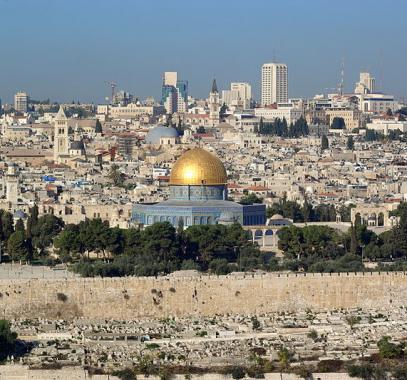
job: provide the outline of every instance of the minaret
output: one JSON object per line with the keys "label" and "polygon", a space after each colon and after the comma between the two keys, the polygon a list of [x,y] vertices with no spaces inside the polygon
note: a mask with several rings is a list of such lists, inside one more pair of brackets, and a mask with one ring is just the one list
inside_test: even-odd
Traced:
{"label": "minaret", "polygon": [[57,162],[59,161],[61,155],[68,155],[69,151],[68,123],[68,120],[62,106],[60,108],[55,118],[54,125],[54,161]]}
{"label": "minaret", "polygon": [[7,201],[11,203],[12,205],[16,205],[17,204],[18,194],[18,175],[16,171],[16,165],[13,163],[9,163],[8,165],[6,177],[6,197]]}
{"label": "minaret", "polygon": [[219,123],[219,117],[220,105],[218,89],[217,88],[216,79],[214,79],[212,85],[211,91],[209,95],[209,115],[210,121],[212,126],[217,126]]}

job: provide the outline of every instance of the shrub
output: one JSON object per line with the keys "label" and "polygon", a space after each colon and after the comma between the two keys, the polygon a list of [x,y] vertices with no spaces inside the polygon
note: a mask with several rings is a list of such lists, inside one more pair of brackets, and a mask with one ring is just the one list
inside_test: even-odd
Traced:
{"label": "shrub", "polygon": [[393,359],[400,358],[404,353],[404,345],[403,343],[399,344],[395,344],[390,342],[390,337],[386,336],[384,337],[383,337],[378,341],[377,345],[379,349],[380,356],[383,358],[389,359]]}
{"label": "shrub", "polygon": [[348,373],[350,377],[357,377],[365,380],[369,380],[372,378],[374,371],[374,367],[368,364],[364,365],[352,365],[348,367]]}
{"label": "shrub", "polygon": [[346,321],[352,329],[354,325],[359,323],[361,319],[359,316],[351,315],[346,317]]}
{"label": "shrub", "polygon": [[125,380],[136,380],[137,378],[133,370],[129,368],[127,368],[117,371],[115,371],[111,374],[118,377],[120,378],[118,379]]}
{"label": "shrub", "polygon": [[261,325],[259,321],[256,316],[253,316],[251,319],[252,325],[252,329],[255,330],[259,330],[261,329]]}
{"label": "shrub", "polygon": [[209,265],[209,269],[214,273],[218,275],[225,275],[231,272],[232,271],[232,267],[228,262],[226,259],[217,258],[217,259],[212,260]]}
{"label": "shrub", "polygon": [[237,366],[232,368],[231,373],[233,379],[241,379],[245,377],[245,370],[241,367]]}
{"label": "shrub", "polygon": [[343,362],[340,360],[323,360],[319,362],[317,366],[317,371],[320,372],[339,372],[342,368]]}
{"label": "shrub", "polygon": [[311,339],[315,342],[316,342],[318,338],[318,334],[316,330],[315,329],[311,329],[307,335],[307,337]]}
{"label": "shrub", "polygon": [[312,379],[312,372],[313,372],[311,368],[304,366],[306,365],[301,365],[300,367],[295,370],[295,372],[300,378],[308,380]]}
{"label": "shrub", "polygon": [[148,343],[147,345],[146,343],[146,348],[151,350],[156,349],[157,349],[161,346],[159,344],[155,343]]}
{"label": "shrub", "polygon": [[397,368],[396,370],[392,371],[392,376],[397,380],[403,380],[407,379],[407,366],[403,366],[405,367]]}
{"label": "shrub", "polygon": [[68,299],[67,295],[66,295],[63,293],[59,293],[61,292],[57,293],[57,299],[62,302],[66,302]]}

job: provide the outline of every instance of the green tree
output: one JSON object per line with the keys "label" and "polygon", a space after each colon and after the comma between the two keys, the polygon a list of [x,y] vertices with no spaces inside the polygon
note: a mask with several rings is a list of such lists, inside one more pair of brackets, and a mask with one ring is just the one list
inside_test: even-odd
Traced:
{"label": "green tree", "polygon": [[263,134],[264,134],[264,122],[263,117],[260,117],[259,124],[258,133]]}
{"label": "green tree", "polygon": [[380,356],[385,359],[395,359],[404,356],[404,351],[405,345],[404,343],[396,344],[391,342],[389,336],[383,336],[377,343],[377,345],[379,349]]}
{"label": "green tree", "polygon": [[12,233],[7,241],[7,251],[10,257],[14,260],[18,260],[22,259],[25,260],[30,260],[32,257],[29,247],[25,238],[25,233],[22,231],[17,231]]}
{"label": "green tree", "polygon": [[23,220],[21,218],[17,220],[15,227],[15,231],[20,231],[24,233],[25,233],[25,228]]}
{"label": "green tree", "polygon": [[315,219],[314,214],[314,210],[311,204],[306,200],[303,205],[301,212],[303,216],[303,218],[305,222],[309,222]]}
{"label": "green tree", "polygon": [[57,235],[54,240],[54,245],[60,255],[71,255],[75,253],[83,253],[83,248],[82,243],[80,239],[79,232],[79,225],[69,224],[65,226],[64,230]]}
{"label": "green tree", "polygon": [[101,133],[103,132],[102,125],[99,119],[96,119],[95,129],[95,133]]}
{"label": "green tree", "polygon": [[4,320],[0,320],[0,362],[4,361],[8,356],[12,355],[15,349],[17,334],[11,331],[10,325],[8,321]]}
{"label": "green tree", "polygon": [[211,260],[209,264],[209,270],[213,273],[217,275],[225,275],[233,271],[231,266],[226,259],[222,258],[216,258],[212,260]]}
{"label": "green tree", "polygon": [[384,139],[384,136],[377,132],[371,129],[366,129],[365,140],[368,141],[376,141],[382,139]]}
{"label": "green tree", "polygon": [[347,144],[346,145],[348,150],[353,150],[354,148],[354,143],[353,136],[348,136],[347,140]]}
{"label": "green tree", "polygon": [[280,375],[281,373],[281,372],[288,369],[290,365],[290,363],[293,357],[293,353],[289,351],[286,347],[281,347],[278,352],[278,356],[280,367]]}
{"label": "green tree", "polygon": [[281,214],[284,218],[288,218],[293,220],[293,222],[304,222],[304,217],[302,213],[300,205],[297,202],[287,201],[284,197],[280,202],[274,203],[269,207],[268,207],[266,211],[267,217],[271,217],[275,214]]}
{"label": "green tree", "polygon": [[31,226],[31,233],[33,246],[41,252],[39,253],[44,253],[45,249],[51,246],[53,242],[54,237],[56,237],[62,230],[64,223],[62,219],[50,214],[46,214],[38,218],[37,222]]}
{"label": "green tree", "polygon": [[350,253],[356,255],[359,253],[359,248],[358,240],[356,234],[356,227],[353,226],[353,223],[350,228]]}
{"label": "green tree", "polygon": [[242,367],[236,366],[237,367],[233,367],[231,371],[232,378],[236,380],[244,378],[246,373]]}
{"label": "green tree", "polygon": [[254,193],[250,193],[245,195],[241,198],[239,203],[245,205],[260,204],[263,202],[263,198],[262,198],[258,196]]}
{"label": "green tree", "polygon": [[261,325],[257,317],[255,316],[254,315],[251,319],[252,325],[252,329],[255,330],[261,330]]}
{"label": "green tree", "polygon": [[220,120],[224,120],[225,117],[228,110],[228,108],[226,104],[224,102],[220,108],[219,114]]}
{"label": "green tree", "polygon": [[324,151],[324,150],[329,149],[329,141],[326,135],[324,133],[321,138],[321,150]]}
{"label": "green tree", "polygon": [[113,164],[110,169],[108,176],[111,181],[112,181],[114,185],[119,187],[123,186],[125,177],[123,173],[119,170],[119,167],[115,164]]}
{"label": "green tree", "polygon": [[372,365],[368,364],[364,364],[362,365],[350,365],[348,368],[348,373],[350,377],[356,377],[365,380],[373,380],[374,368]]}
{"label": "green tree", "polygon": [[31,208],[30,209],[30,215],[33,226],[34,225],[38,222],[39,214],[39,210],[37,205],[36,204]]}
{"label": "green tree", "polygon": [[155,275],[161,273],[169,273],[180,268],[180,248],[175,229],[169,222],[160,222],[147,227],[143,232],[142,237],[142,247],[139,254],[136,257],[135,270],[137,275]]}
{"label": "green tree", "polygon": [[140,229],[134,228],[130,228],[123,231],[124,245],[123,249],[125,255],[136,255],[141,250],[142,246],[142,232]]}
{"label": "green tree", "polygon": [[351,329],[353,329],[354,326],[360,322],[361,318],[358,316],[354,315],[350,315],[345,318],[347,322]]}
{"label": "green tree", "polygon": [[7,240],[14,231],[14,225],[13,218],[12,214],[6,211],[2,213],[1,217],[2,221],[2,240]]}

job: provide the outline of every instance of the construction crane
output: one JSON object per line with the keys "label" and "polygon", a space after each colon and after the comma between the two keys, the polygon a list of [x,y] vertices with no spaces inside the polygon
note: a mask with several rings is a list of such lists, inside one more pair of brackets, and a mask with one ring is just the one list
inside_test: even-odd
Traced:
{"label": "construction crane", "polygon": [[111,103],[113,104],[114,97],[115,93],[115,89],[117,85],[117,84],[112,81],[105,81],[105,84],[109,85],[111,88]]}

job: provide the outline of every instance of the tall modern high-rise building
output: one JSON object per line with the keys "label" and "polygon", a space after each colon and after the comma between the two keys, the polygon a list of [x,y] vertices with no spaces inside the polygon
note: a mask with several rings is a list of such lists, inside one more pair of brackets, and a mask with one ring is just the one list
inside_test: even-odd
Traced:
{"label": "tall modern high-rise building", "polygon": [[252,97],[251,84],[244,82],[232,82],[229,90],[222,90],[222,102],[228,106],[232,106],[239,107],[245,109],[250,108]]}
{"label": "tall modern high-rise building", "polygon": [[275,103],[283,103],[288,101],[288,69],[286,64],[280,63],[267,63],[262,65],[261,74],[261,102],[262,106]]}
{"label": "tall modern high-rise building", "polygon": [[177,80],[176,86],[177,94],[177,112],[183,113],[187,112],[188,108],[188,81],[184,80]]}
{"label": "tall modern high-rise building", "polygon": [[356,84],[354,92],[357,94],[367,94],[374,93],[375,89],[375,78],[371,76],[371,74],[367,72],[360,72],[360,76],[359,80]]}
{"label": "tall modern high-rise building", "polygon": [[177,72],[165,72],[163,77],[162,94],[161,102],[164,106],[168,114],[169,113],[180,112],[182,113],[187,112],[188,104],[188,81],[184,80],[178,80]]}
{"label": "tall modern high-rise building", "polygon": [[176,87],[177,79],[177,72],[164,72],[164,76],[163,81],[164,81],[164,85],[167,85]]}
{"label": "tall modern high-rise building", "polygon": [[27,112],[28,110],[29,100],[29,96],[24,92],[19,92],[15,94],[14,101],[14,109],[19,112]]}

